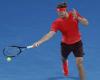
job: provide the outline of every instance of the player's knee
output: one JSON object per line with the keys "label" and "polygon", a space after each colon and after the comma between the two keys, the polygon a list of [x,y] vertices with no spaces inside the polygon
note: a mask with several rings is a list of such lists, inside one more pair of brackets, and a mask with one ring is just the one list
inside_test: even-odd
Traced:
{"label": "player's knee", "polygon": [[68,59],[66,57],[62,57],[62,62],[64,62]]}
{"label": "player's knee", "polygon": [[83,63],[83,58],[77,58],[76,61],[77,66],[81,66]]}

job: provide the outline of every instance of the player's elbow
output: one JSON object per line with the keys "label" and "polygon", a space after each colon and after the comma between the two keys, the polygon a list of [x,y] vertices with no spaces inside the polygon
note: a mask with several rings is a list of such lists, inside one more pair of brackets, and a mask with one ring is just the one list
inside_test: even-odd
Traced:
{"label": "player's elbow", "polygon": [[46,35],[46,40],[48,40],[52,38],[55,34],[57,32],[51,31]]}
{"label": "player's elbow", "polygon": [[49,34],[50,37],[53,37],[54,36],[56,32],[52,31],[50,31]]}

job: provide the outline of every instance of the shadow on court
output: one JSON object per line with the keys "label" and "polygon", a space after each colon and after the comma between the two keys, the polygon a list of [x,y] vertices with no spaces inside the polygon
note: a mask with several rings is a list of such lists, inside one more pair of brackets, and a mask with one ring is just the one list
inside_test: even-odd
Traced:
{"label": "shadow on court", "polygon": [[62,76],[57,76],[48,78],[48,80],[67,80],[65,79],[72,80],[79,80],[79,77],[70,76],[70,74],[68,77]]}

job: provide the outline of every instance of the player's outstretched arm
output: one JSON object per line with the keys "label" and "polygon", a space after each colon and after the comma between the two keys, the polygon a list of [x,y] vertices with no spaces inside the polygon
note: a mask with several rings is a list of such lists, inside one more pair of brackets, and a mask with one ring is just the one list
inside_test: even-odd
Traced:
{"label": "player's outstretched arm", "polygon": [[44,42],[50,39],[54,36],[56,32],[52,31],[49,32],[43,37],[38,41],[36,42],[32,45],[33,47],[33,48],[37,47]]}

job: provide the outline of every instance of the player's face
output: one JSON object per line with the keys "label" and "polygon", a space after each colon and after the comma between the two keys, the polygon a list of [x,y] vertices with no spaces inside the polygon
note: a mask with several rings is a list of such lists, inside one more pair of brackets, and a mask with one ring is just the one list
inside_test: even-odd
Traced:
{"label": "player's face", "polygon": [[59,17],[63,18],[66,17],[66,11],[57,11]]}

